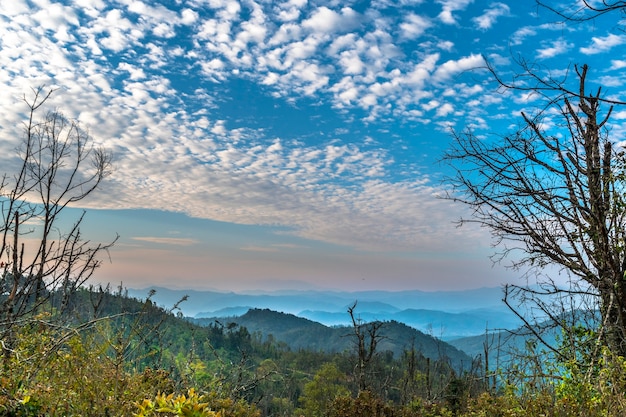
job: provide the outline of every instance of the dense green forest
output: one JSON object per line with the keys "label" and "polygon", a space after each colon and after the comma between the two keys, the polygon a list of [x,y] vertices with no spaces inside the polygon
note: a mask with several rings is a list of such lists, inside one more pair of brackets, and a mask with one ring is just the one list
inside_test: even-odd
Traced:
{"label": "dense green forest", "polygon": [[[58,313],[63,296],[51,294],[49,304],[20,329],[17,336],[21,342],[5,357],[0,405],[7,415],[129,415],[138,413],[143,400],[156,400],[159,394],[189,395],[189,388],[209,396],[213,404],[227,404],[228,412],[247,415],[326,415],[336,398],[355,400],[367,390],[368,401],[388,407],[414,407],[418,404],[456,405],[464,395],[482,390],[482,382],[467,364],[466,369],[453,367],[449,357],[429,358],[412,345],[400,353],[384,349],[384,341],[391,336],[380,331],[376,323],[360,323],[357,329],[337,329],[349,343],[344,350],[292,349],[269,334],[253,332],[234,322],[197,324],[177,313],[175,306],[170,311],[155,305],[152,301],[130,298],[120,290],[98,289],[78,289],[68,302],[72,307],[62,314]],[[261,310],[255,312],[259,320],[275,320],[278,313]],[[359,352],[359,338],[355,330],[362,335],[364,352]],[[352,403],[342,403],[341,407],[353,407]],[[317,337],[328,337],[321,332]]]}
{"label": "dense green forest", "polygon": [[[354,345],[353,328],[346,326],[326,326],[317,322],[289,314],[273,311],[269,309],[251,309],[241,316],[209,318],[201,318],[189,319],[196,323],[204,326],[211,325],[217,321],[241,326],[264,340],[274,340],[279,343],[284,343],[290,350],[298,350],[321,351],[329,353],[340,353],[351,350]],[[380,339],[377,344],[377,351],[388,352],[399,358],[406,350],[416,349],[426,357],[435,360],[446,358],[455,370],[465,370],[471,368],[472,358],[466,354],[449,344],[397,321],[387,319],[379,332]],[[347,310],[344,314],[349,317]]]}
{"label": "dense green forest", "polygon": [[[80,288],[69,299],[58,292],[49,294],[48,302],[15,333],[18,343],[4,355],[0,383],[0,411],[3,415],[26,416],[92,415],[97,416],[127,415],[250,416],[416,416],[619,415],[626,386],[626,362],[607,353],[605,362],[598,363],[592,377],[584,379],[585,374],[572,363],[561,363],[560,379],[549,380],[556,370],[541,358],[547,353],[530,342],[518,359],[516,368],[486,374],[483,360],[478,357],[465,367],[455,367],[445,355],[435,358],[426,356],[413,344],[399,353],[384,349],[384,340],[392,336],[382,331],[388,323],[356,323],[357,327],[338,329],[350,343],[342,351],[304,348],[293,349],[270,334],[250,330],[234,321],[199,323],[182,316],[176,306],[166,310],[152,302],[128,297],[122,289]],[[304,319],[265,310],[255,310],[247,321],[257,318],[260,328],[269,320],[287,330]],[[326,327],[310,322],[312,336]],[[327,340],[328,335],[321,333],[316,336]]]}

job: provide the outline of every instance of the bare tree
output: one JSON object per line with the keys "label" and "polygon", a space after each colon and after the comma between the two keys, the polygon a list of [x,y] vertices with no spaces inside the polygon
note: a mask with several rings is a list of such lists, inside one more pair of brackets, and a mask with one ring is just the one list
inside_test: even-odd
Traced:
{"label": "bare tree", "polygon": [[[599,345],[607,346],[620,355],[626,355],[626,236],[625,161],[624,154],[610,138],[607,126],[614,105],[603,98],[601,88],[591,89],[587,84],[588,66],[575,67],[577,89],[569,89],[565,83],[544,82],[546,95],[550,87],[556,95],[535,115],[521,114],[523,125],[516,133],[493,140],[485,140],[468,131],[454,134],[455,144],[444,158],[456,169],[456,175],[450,180],[454,190],[449,197],[470,207],[473,215],[460,223],[474,222],[490,230],[500,251],[496,255],[497,260],[509,258],[515,268],[526,268],[540,274],[549,266],[556,266],[570,281],[570,285],[563,287],[550,276],[544,275],[537,288],[523,288],[547,313],[551,306],[544,301],[548,295],[567,294],[573,304],[590,296],[598,301],[601,320],[596,340]],[[545,117],[554,117],[555,130],[550,133]],[[512,292],[509,286],[507,296]]]}
{"label": "bare tree", "polygon": [[367,390],[370,384],[368,377],[368,372],[377,351],[376,351],[379,341],[384,337],[379,333],[383,326],[384,322],[376,321],[362,324],[361,320],[355,317],[356,302],[347,309],[352,322],[356,348],[357,352],[356,377],[359,391],[363,391]]}
{"label": "bare tree", "polygon": [[111,155],[102,149],[94,147],[91,136],[75,121],[56,111],[47,112],[42,119],[38,119],[52,93],[41,87],[33,90],[33,98],[23,98],[28,110],[28,118],[24,126],[24,136],[14,161],[15,172],[4,174],[0,180],[0,211],[2,218],[0,225],[0,341],[5,354],[10,356],[13,342],[14,327],[33,317],[38,310],[56,297],[58,302],[54,305],[57,311],[67,306],[70,298],[77,288],[88,280],[101,263],[99,256],[113,245],[116,239],[106,244],[92,244],[82,236],[80,227],[84,217],[84,211],[67,231],[61,231],[62,214],[69,207],[81,201],[94,191],[109,174],[111,167]]}
{"label": "bare tree", "polygon": [[578,22],[582,22],[592,20],[602,15],[609,13],[617,12],[626,13],[626,0],[605,0],[599,1],[583,0],[564,5],[563,2],[556,2],[552,0],[536,0],[538,5],[549,10],[567,21]]}

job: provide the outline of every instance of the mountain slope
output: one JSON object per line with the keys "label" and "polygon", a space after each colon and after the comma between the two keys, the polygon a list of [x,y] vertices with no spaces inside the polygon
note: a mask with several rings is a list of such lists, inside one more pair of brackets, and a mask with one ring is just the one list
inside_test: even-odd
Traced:
{"label": "mountain slope", "polygon": [[[291,350],[305,350],[320,351],[332,353],[336,352],[353,351],[354,347],[354,329],[350,326],[329,327],[313,321],[290,314],[278,312],[267,309],[252,309],[240,317],[191,319],[196,323],[208,325],[217,319],[223,322],[233,323],[246,328],[252,333],[257,333],[266,339],[270,335],[277,341],[285,343]],[[449,344],[397,321],[389,321],[384,323],[379,332],[381,338],[376,349],[380,352],[390,351],[397,357],[413,347],[426,357],[435,360],[447,357],[456,369],[464,368],[470,365],[472,359],[460,350]]]}

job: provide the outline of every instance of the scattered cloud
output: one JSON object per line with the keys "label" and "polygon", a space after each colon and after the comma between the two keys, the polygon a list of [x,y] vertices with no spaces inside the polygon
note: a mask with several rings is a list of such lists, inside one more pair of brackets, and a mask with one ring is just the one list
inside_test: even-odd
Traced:
{"label": "scattered cloud", "polygon": [[438,108],[436,112],[437,116],[441,117],[445,117],[454,112],[454,107],[449,103],[445,103],[445,104]]}
{"label": "scattered cloud", "polygon": [[[425,137],[438,127],[469,125],[493,129],[499,115],[514,113],[507,105],[529,103],[535,96],[509,98],[493,93],[483,72],[474,70],[484,67],[483,55],[489,55],[497,65],[511,65],[502,49],[505,39],[528,55],[545,59],[571,53],[596,54],[623,45],[624,35],[597,37],[580,49],[581,43],[531,19],[517,20],[520,29],[496,23],[504,17],[513,22],[520,6],[513,2],[480,3],[469,0],[409,1],[377,1],[348,7],[335,1],[313,4],[304,0],[274,2],[217,0],[162,3],[82,0],[67,3],[9,2],[2,10],[0,61],[0,108],[23,111],[21,96],[39,84],[63,87],[49,104],[83,120],[98,142],[115,152],[116,171],[105,185],[107,194],[90,199],[91,207],[163,209],[231,223],[287,226],[286,234],[367,249],[427,248],[452,241],[449,225],[459,209],[432,197],[440,190],[422,162],[407,161],[407,151],[433,161],[443,145]],[[14,150],[22,114],[4,110],[0,115],[0,126],[14,126],[0,145],[5,156]],[[138,237],[135,241],[180,246],[197,244],[193,239]],[[610,69],[621,70],[626,64],[617,54]],[[617,88],[623,80],[615,75],[604,80]],[[537,48],[539,34],[547,40]]]}
{"label": "scattered cloud", "polygon": [[424,17],[414,13],[410,13],[404,20],[400,25],[400,28],[402,37],[409,39],[415,39],[420,37],[426,30],[432,26],[432,23],[429,18]]}
{"label": "scattered cloud", "polygon": [[472,0],[437,0],[437,3],[442,5],[442,9],[438,16],[441,21],[446,24],[454,25],[458,23],[456,19],[453,14],[455,12],[465,10],[466,7],[474,1]]}
{"label": "scattered cloud", "polygon": [[549,43],[549,45],[544,47],[537,50],[537,54],[538,58],[543,59],[551,58],[555,56],[563,54],[569,51],[573,46],[573,44],[561,38],[553,41]]}
{"label": "scattered cloud", "polygon": [[604,88],[614,87],[619,88],[625,85],[625,80],[623,76],[614,76],[606,75],[601,77],[598,80],[599,84],[603,86],[603,88]]}
{"label": "scattered cloud", "polygon": [[348,7],[345,7],[339,11],[332,10],[325,6],[321,6],[310,17],[302,22],[302,27],[315,32],[329,33],[349,30],[357,25],[358,21],[358,14],[352,9]]}
{"label": "scattered cloud", "polygon": [[592,42],[589,46],[580,48],[581,53],[586,55],[590,55],[602,53],[606,52],[617,46],[623,45],[626,41],[626,35],[609,34],[604,37],[591,37]]}
{"label": "scattered cloud", "polygon": [[626,60],[611,60],[611,65],[610,69],[613,70],[619,70],[625,68],[626,68]]}
{"label": "scattered cloud", "polygon": [[510,10],[509,6],[503,3],[492,3],[489,8],[485,10],[483,14],[472,19],[477,25],[479,29],[483,30],[487,30],[491,28],[495,23],[499,17],[506,16],[510,15]]}
{"label": "scattered cloud", "polygon": [[485,62],[482,56],[477,54],[473,54],[456,60],[449,60],[438,67],[433,74],[433,79],[436,81],[441,82],[445,81],[462,72],[467,71],[485,68]]}
{"label": "scattered cloud", "polygon": [[512,45],[521,45],[527,37],[536,36],[537,32],[536,28],[527,26],[525,26],[516,30],[510,37],[510,41]]}

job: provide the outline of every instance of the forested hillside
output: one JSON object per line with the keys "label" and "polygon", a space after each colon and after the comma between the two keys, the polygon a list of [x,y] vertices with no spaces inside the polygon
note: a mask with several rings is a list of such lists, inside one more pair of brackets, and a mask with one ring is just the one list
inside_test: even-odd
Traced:
{"label": "forested hillside", "polygon": [[[471,367],[471,359],[440,341],[438,351],[426,355],[420,350],[425,339],[434,344],[438,341],[396,323],[387,323],[379,329],[363,322],[356,328],[331,328],[290,315],[264,310],[254,310],[243,316],[240,324],[233,321],[196,324],[183,317],[174,305],[171,310],[158,307],[149,299],[143,301],[128,297],[122,289],[113,292],[106,288],[78,290],[69,300],[70,308],[63,314],[56,313],[64,299],[60,294],[50,294],[48,307],[28,325],[19,329],[20,343],[6,359],[0,394],[0,410],[19,415],[72,415],[86,412],[90,415],[119,415],[131,413],[144,401],[167,401],[159,393],[185,393],[189,388],[212,395],[211,404],[227,404],[229,411],[239,416],[268,415],[315,415],[321,407],[329,407],[335,395],[316,393],[328,390],[350,396],[366,390],[379,393],[377,400],[403,405],[416,398],[447,403],[452,383],[460,378],[470,381],[459,366]],[[333,349],[322,349],[323,343],[336,344]],[[362,336],[361,352],[355,330]],[[51,327],[45,324],[53,321],[64,325]],[[308,348],[311,338],[321,341]]]}
{"label": "forested hillside", "polygon": [[[234,323],[265,340],[272,340],[282,343],[292,350],[298,350],[319,351],[329,353],[340,353],[354,350],[353,329],[347,326],[339,326],[329,327],[313,321],[298,317],[294,315],[276,312],[268,309],[252,309],[241,316],[224,318],[220,317],[212,318],[192,319],[193,322],[203,325],[211,324],[216,322]],[[379,332],[380,338],[377,349],[382,352],[390,352],[398,359],[405,351],[415,349],[430,360],[440,360],[444,358],[450,362],[456,370],[469,369],[472,363],[471,358],[451,345],[397,321],[384,322]]]}

